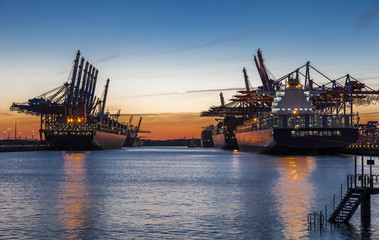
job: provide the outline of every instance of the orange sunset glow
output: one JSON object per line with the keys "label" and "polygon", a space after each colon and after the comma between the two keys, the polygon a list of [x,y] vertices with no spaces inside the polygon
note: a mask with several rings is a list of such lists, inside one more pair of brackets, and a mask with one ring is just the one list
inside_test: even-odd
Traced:
{"label": "orange sunset glow", "polygon": [[[347,73],[374,90],[379,89],[378,81],[378,58],[373,52],[376,42],[371,35],[366,37],[373,44],[350,44],[344,34],[338,33],[333,41],[326,43],[323,36],[326,23],[314,35],[304,36],[308,40],[296,42],[289,41],[282,45],[267,40],[272,39],[269,28],[264,34],[260,28],[255,29],[249,19],[223,33],[206,30],[199,35],[186,31],[168,37],[168,32],[178,33],[185,28],[170,25],[173,29],[166,32],[163,26],[153,27],[149,24],[145,26],[149,31],[139,27],[133,27],[128,30],[121,25],[114,29],[116,38],[109,39],[106,34],[90,40],[82,39],[71,43],[71,37],[78,28],[70,26],[56,34],[63,34],[59,38],[50,39],[53,35],[11,47],[7,47],[18,41],[29,39],[30,35],[25,33],[12,39],[15,33],[21,34],[25,26],[21,24],[16,28],[3,28],[15,30],[6,36],[0,61],[2,90],[0,105],[0,137],[15,137],[14,120],[18,120],[16,136],[31,138],[34,130],[34,137],[39,139],[40,117],[10,111],[9,107],[14,103],[24,103],[31,99],[42,96],[49,91],[72,81],[75,56],[77,49],[99,72],[98,79],[93,94],[100,98],[104,92],[106,80],[110,79],[109,91],[106,102],[106,110],[113,114],[121,110],[120,122],[129,122],[130,115],[134,115],[133,126],[138,125],[139,117],[143,117],[141,129],[152,133],[140,133],[145,138],[154,139],[199,138],[203,127],[218,123],[212,118],[201,118],[199,113],[220,105],[219,92],[223,93],[227,104],[238,89],[245,89],[244,75],[241,69],[245,68],[251,87],[256,88],[263,84],[254,62],[254,51],[260,47],[264,52],[264,61],[270,73],[278,78],[309,61],[330,79],[337,79]],[[378,105],[355,108],[355,112],[359,112],[360,123],[379,120]],[[354,38],[348,38],[352,43],[361,42],[362,33],[355,32]],[[359,19],[357,25],[364,30],[368,14]],[[88,36],[98,31],[95,24],[88,29]],[[318,75],[312,76],[317,84],[330,84],[320,80]],[[36,21],[33,26],[38,29],[45,24]],[[65,39],[70,36],[70,41],[60,42],[56,39]],[[303,33],[291,34],[287,38],[292,38]],[[345,55],[356,56],[353,62],[351,58]],[[135,19],[124,22],[132,23]],[[147,39],[154,40],[147,44]],[[368,47],[364,52],[362,46]],[[350,28],[343,31],[351,32]],[[226,20],[222,14],[221,20]]]}
{"label": "orange sunset glow", "polygon": [[0,239],[279,239],[290,240],[379,239],[379,200],[373,195],[379,192],[379,0],[290,1],[226,0],[0,0]]}
{"label": "orange sunset glow", "polygon": [[[140,135],[145,138],[154,139],[170,139],[191,138],[199,138],[203,127],[208,125],[218,123],[212,118],[205,118],[199,117],[200,113],[164,113],[160,114],[150,114],[134,115],[137,116],[142,116],[143,118],[141,126],[142,130],[151,131],[151,133],[141,133]],[[122,116],[119,120],[127,122],[129,118]]]}
{"label": "orange sunset glow", "polygon": [[[186,138],[199,138],[203,127],[211,124],[216,125],[217,123],[213,117],[200,117],[200,112],[169,113],[133,114],[134,118],[132,123],[135,127],[138,123],[139,117],[143,118],[141,125],[141,129],[145,131],[149,131],[152,133],[140,133],[140,136],[146,139],[160,140]],[[5,138],[9,135],[7,129],[10,128],[10,134],[11,138],[14,138],[14,120],[18,119],[17,128],[17,132],[21,132],[23,138],[31,138],[33,129],[35,133],[35,138],[39,138],[40,117],[27,115],[23,113],[18,113],[8,111],[10,112],[3,112],[0,123],[1,139],[4,137],[4,131],[6,131]],[[362,107],[356,108],[360,118],[360,123],[365,123],[368,121],[379,121],[379,112],[376,110],[378,106],[376,105],[372,105],[367,107]],[[124,114],[120,116],[120,122],[128,122],[130,118],[130,114]]]}
{"label": "orange sunset glow", "polygon": [[[145,131],[149,131],[152,133],[140,133],[140,136],[146,139],[167,139],[190,138],[199,138],[203,127],[208,125],[218,123],[212,118],[205,118],[199,117],[200,113],[163,113],[159,114],[135,114],[132,123],[135,127],[138,123],[139,117],[143,117],[141,125],[141,129]],[[10,137],[14,139],[14,120],[18,119],[17,128],[17,133],[21,132],[22,138],[26,137],[30,139],[32,136],[33,129],[35,133],[34,138],[39,140],[39,131],[40,117],[27,115],[20,113],[15,113],[11,112],[8,114],[4,114],[1,119],[0,126],[1,134],[1,140],[4,136],[4,131],[6,131],[5,135],[6,139],[8,135],[8,128],[10,128]],[[120,115],[120,121],[124,122],[128,122],[130,118],[130,115]]]}

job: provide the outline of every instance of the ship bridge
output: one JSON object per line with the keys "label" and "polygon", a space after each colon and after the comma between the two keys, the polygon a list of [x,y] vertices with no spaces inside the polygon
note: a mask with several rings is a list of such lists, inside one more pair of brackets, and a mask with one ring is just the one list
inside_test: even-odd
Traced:
{"label": "ship bridge", "polygon": [[289,86],[284,90],[280,90],[275,92],[274,102],[273,103],[272,112],[276,113],[289,114],[294,113],[298,114],[307,113],[312,113],[312,108],[313,108],[310,94],[310,90],[304,90],[300,84],[293,86]]}

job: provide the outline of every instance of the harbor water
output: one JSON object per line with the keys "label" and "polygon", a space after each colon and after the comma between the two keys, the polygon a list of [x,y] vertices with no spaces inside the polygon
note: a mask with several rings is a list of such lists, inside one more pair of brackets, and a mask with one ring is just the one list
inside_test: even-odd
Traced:
{"label": "harbor water", "polygon": [[[115,150],[80,152],[42,151],[26,152],[0,152],[0,239],[217,239],[379,239],[379,196],[371,196],[372,219],[370,225],[361,225],[359,208],[348,225],[328,226],[322,229],[309,227],[307,220],[308,212],[323,210],[333,196],[346,181],[346,175],[354,172],[354,158],[350,156],[273,156],[211,149],[176,147],[143,147]],[[379,170],[375,165],[372,172],[379,174]],[[369,171],[366,165],[365,172]]]}

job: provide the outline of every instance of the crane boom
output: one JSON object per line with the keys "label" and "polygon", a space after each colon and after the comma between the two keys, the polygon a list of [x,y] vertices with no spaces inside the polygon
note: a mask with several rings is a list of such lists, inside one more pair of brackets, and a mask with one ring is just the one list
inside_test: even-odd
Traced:
{"label": "crane boom", "polygon": [[139,132],[140,127],[142,119],[142,118],[141,116],[137,127],[136,132]]}
{"label": "crane boom", "polygon": [[222,91],[219,96],[220,96],[221,106],[224,107],[225,105],[223,94]]}
{"label": "crane boom", "polygon": [[246,68],[243,68],[243,72],[244,76],[245,84],[246,91],[250,91],[249,84],[248,76],[246,70]]}
{"label": "crane boom", "polygon": [[78,68],[80,55],[80,50],[78,50],[76,57],[74,61],[74,66],[72,78],[70,86],[70,90],[68,98],[68,105],[71,106],[74,92],[72,91],[74,91],[76,76]]}
{"label": "crane boom", "polygon": [[133,115],[131,115],[129,122],[129,127],[131,125],[133,117]]}
{"label": "crane boom", "polygon": [[108,78],[105,86],[104,95],[102,102],[102,105],[100,113],[103,114],[104,114],[105,107],[107,96],[108,91],[109,83],[110,80]]}

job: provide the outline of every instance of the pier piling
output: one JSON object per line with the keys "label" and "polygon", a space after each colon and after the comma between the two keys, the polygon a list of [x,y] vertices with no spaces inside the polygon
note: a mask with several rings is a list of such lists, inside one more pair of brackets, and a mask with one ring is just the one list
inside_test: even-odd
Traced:
{"label": "pier piling", "polygon": [[369,191],[365,193],[364,193],[362,197],[361,208],[361,221],[365,223],[366,223],[370,222],[371,218],[371,195]]}

